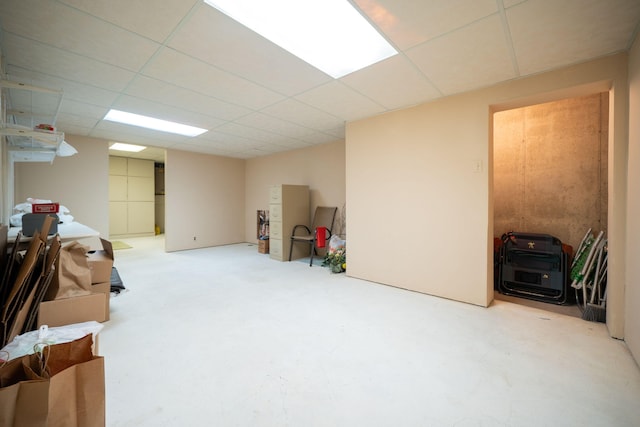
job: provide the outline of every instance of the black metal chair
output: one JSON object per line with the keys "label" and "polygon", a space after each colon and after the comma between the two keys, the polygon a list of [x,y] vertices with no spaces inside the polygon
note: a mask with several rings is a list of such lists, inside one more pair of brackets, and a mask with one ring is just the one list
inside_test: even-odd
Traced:
{"label": "black metal chair", "polygon": [[328,207],[318,206],[315,211],[313,220],[310,228],[305,225],[295,225],[292,231],[289,256],[289,261],[291,261],[294,243],[302,243],[310,245],[310,266],[312,266],[313,258],[314,254],[317,254],[316,249],[316,229],[319,227],[325,227],[327,230],[326,237],[327,241],[331,236],[336,213],[337,211],[337,207]]}

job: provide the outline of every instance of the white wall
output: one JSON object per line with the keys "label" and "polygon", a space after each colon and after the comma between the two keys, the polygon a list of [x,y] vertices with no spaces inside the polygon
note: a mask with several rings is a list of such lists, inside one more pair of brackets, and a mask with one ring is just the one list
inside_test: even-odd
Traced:
{"label": "white wall", "polygon": [[173,251],[237,243],[245,241],[244,228],[245,196],[245,164],[244,160],[167,149],[165,168],[165,247],[167,251]]}
{"label": "white wall", "polygon": [[626,288],[625,299],[626,305],[625,316],[625,339],[636,360],[640,362],[640,262],[638,262],[638,247],[637,243],[640,239],[640,119],[640,59],[640,38],[636,38],[629,56],[629,118],[629,141],[628,192],[627,231]]}
{"label": "white wall", "polygon": [[102,236],[109,236],[108,203],[108,144],[106,140],[70,135],[65,135],[66,140],[79,152],[72,157],[56,157],[52,164],[48,163],[16,163],[15,172],[15,201],[14,205],[25,201],[27,197],[53,200],[67,207],[76,221],[86,225],[100,232]]}
{"label": "white wall", "polygon": [[492,242],[493,230],[491,158],[492,112],[537,103],[611,90],[609,162],[609,214],[610,282],[608,324],[612,336],[622,337],[624,317],[627,114],[627,54],[619,54],[549,73],[512,81],[486,89],[454,96],[416,107],[347,124],[346,145],[346,193],[349,210],[347,225],[349,232],[348,275],[487,307],[493,299]]}

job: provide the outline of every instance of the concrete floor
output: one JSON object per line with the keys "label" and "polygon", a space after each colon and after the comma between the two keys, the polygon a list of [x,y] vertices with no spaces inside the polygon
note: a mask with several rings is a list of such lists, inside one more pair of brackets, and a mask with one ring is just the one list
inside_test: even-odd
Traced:
{"label": "concrete floor", "polygon": [[498,300],[488,309],[354,279],[302,262],[280,263],[258,253],[255,245],[242,244],[165,254],[161,237],[125,239],[133,248],[116,251],[115,264],[128,291],[111,299],[111,319],[100,334],[100,353],[106,357],[107,426],[456,426],[640,426],[640,371],[623,341],[610,339],[604,324],[587,322],[578,318]]}

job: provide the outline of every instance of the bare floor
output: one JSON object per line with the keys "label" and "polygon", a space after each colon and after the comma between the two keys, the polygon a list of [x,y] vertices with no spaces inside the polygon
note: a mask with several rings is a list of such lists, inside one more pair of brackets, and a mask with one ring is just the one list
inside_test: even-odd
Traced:
{"label": "bare floor", "polygon": [[165,254],[161,237],[124,239],[133,248],[116,251],[116,266],[128,291],[111,299],[111,319],[100,334],[100,353],[106,358],[107,426],[350,426],[640,426],[640,371],[623,341],[610,338],[604,324],[499,300],[484,308],[350,278],[303,262],[278,262],[258,253],[255,245],[242,244]]}

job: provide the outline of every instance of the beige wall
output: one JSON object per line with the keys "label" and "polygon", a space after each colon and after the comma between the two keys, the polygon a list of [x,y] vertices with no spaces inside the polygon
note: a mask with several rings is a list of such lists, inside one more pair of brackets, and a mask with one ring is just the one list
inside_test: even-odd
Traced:
{"label": "beige wall", "polygon": [[627,112],[626,88],[627,67],[626,54],[620,54],[565,69],[513,81],[483,90],[453,96],[420,106],[347,124],[346,145],[346,177],[349,214],[347,218],[349,255],[348,275],[487,307],[493,298],[492,245],[493,232],[492,145],[492,112],[566,98],[611,90],[610,115],[613,125],[610,130],[609,159],[609,237],[611,262],[608,325],[613,336],[622,336],[625,244]]}
{"label": "beige wall", "polygon": [[[309,184],[313,206],[320,204],[341,206],[348,200],[349,275],[483,306],[490,304],[492,297],[492,163],[492,112],[602,91],[610,91],[609,176],[609,306],[607,323],[613,337],[624,337],[625,287],[626,282],[626,338],[638,360],[640,341],[638,314],[640,303],[638,251],[634,242],[640,239],[640,122],[634,119],[628,126],[628,88],[631,94],[631,118],[640,115],[640,47],[636,41],[628,65],[626,53],[599,60],[400,111],[348,124],[347,140],[246,161],[169,150],[167,154],[167,251],[255,240],[255,210],[267,208],[267,188],[271,183]],[[20,164],[16,189],[18,197],[49,197],[69,206],[76,219],[108,235],[108,156],[107,141],[68,135],[67,140],[81,152],[73,158],[57,158],[53,164]],[[629,223],[627,228],[627,157],[629,162]],[[632,147],[626,148],[629,132]],[[630,234],[628,248],[625,232]]]}
{"label": "beige wall", "polygon": [[72,157],[56,157],[53,163],[16,163],[15,172],[15,204],[23,202],[29,197],[53,200],[67,207],[76,221],[99,231],[102,236],[109,236],[108,203],[108,144],[106,140],[70,135],[66,135],[65,139],[79,152]]}
{"label": "beige wall", "polygon": [[629,149],[628,206],[627,217],[628,221],[627,232],[627,253],[626,264],[627,268],[625,301],[626,305],[625,316],[625,339],[636,360],[640,362],[640,266],[637,243],[640,239],[640,38],[637,38],[631,50],[629,60],[629,115],[630,119],[629,134]]}
{"label": "beige wall", "polygon": [[487,295],[487,235],[489,222],[488,191],[488,150],[487,145],[488,107],[477,94],[454,97],[408,109],[348,124],[346,136],[346,177],[348,206],[347,275],[465,302],[486,306],[489,302]]}
{"label": "beige wall", "polygon": [[247,160],[246,171],[246,197],[245,240],[249,242],[256,242],[256,211],[260,209],[268,209],[269,201],[269,186],[275,184],[285,184],[308,185],[310,189],[310,217],[317,205],[330,206],[337,206],[339,211],[336,217],[336,234],[345,234],[345,229],[339,225],[345,203],[345,162],[344,141],[334,142]]}
{"label": "beige wall", "polygon": [[167,150],[165,168],[165,250],[173,251],[237,243],[245,241],[244,231],[245,193],[245,161],[217,156],[173,150]]}
{"label": "beige wall", "polygon": [[499,237],[509,231],[517,231],[550,234],[577,249],[586,231],[591,228],[594,235],[602,231],[606,233],[607,215],[608,93],[602,94],[595,94],[494,113],[493,165],[494,215],[494,237]]}

